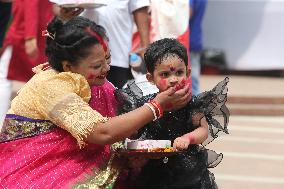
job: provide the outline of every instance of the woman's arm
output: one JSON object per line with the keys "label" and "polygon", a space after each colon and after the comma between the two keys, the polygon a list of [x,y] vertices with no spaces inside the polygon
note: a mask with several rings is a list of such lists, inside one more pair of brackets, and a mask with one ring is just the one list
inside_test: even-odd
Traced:
{"label": "woman's arm", "polygon": [[135,133],[136,131],[149,122],[154,119],[154,116],[150,108],[145,105],[143,105],[143,106],[125,114],[111,118],[106,122],[97,124],[94,130],[87,138],[87,142],[101,144],[110,144],[116,142],[125,138]]}
{"label": "woman's arm", "polygon": [[[154,115],[151,109],[148,106],[144,105],[143,106],[132,111],[116,117],[110,118],[107,122],[103,123],[98,123],[95,127],[93,131],[88,136],[86,140],[90,143],[105,144],[110,144],[123,139],[130,136],[149,122],[154,119]],[[172,89],[168,89],[168,90],[157,95],[154,100],[160,104],[163,109],[168,110],[167,108],[169,103],[173,104],[175,109],[185,106],[190,99],[189,93],[188,92],[189,88],[188,86],[176,92]]]}

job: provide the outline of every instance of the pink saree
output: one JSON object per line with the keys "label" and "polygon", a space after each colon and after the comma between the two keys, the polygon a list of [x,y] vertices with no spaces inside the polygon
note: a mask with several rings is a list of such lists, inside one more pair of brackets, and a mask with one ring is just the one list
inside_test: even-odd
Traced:
{"label": "pink saree", "polygon": [[[11,114],[7,114],[0,136],[0,188],[46,188],[69,188],[76,187],[77,183],[81,183],[105,167],[110,157],[110,150],[108,145],[96,145],[90,144],[81,150],[76,140],[68,132],[54,125],[50,122],[45,120],[37,120]],[[114,88],[108,81],[102,86],[92,88],[92,97],[90,101],[90,106],[98,111],[104,116],[113,117],[116,113],[116,102],[113,94]],[[124,188],[118,185],[114,188]]]}

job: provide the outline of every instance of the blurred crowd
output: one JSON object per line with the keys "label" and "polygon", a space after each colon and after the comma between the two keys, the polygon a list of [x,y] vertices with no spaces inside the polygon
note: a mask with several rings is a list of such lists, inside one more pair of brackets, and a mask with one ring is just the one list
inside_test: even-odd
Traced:
{"label": "blurred crowd", "polygon": [[[10,105],[10,100],[12,97],[12,81],[19,81],[25,83],[33,76],[32,68],[47,61],[45,54],[45,38],[42,33],[46,30],[47,23],[56,15],[66,20],[72,16],[81,15],[94,21],[105,28],[109,39],[109,44],[111,51],[111,67],[107,78],[116,88],[122,88],[127,81],[146,73],[143,69],[143,58],[146,47],[152,42],[165,37],[177,38],[190,52],[192,66],[191,71],[193,95],[199,93],[198,80],[200,73],[200,53],[202,49],[202,37],[201,24],[205,9],[207,0],[177,0],[173,1],[157,0],[130,0],[124,1],[112,0],[108,0],[106,5],[96,8],[85,9],[79,8],[62,8],[53,3],[48,0],[0,0],[0,89],[0,97],[1,101],[0,114],[0,123],[4,117]],[[130,61],[141,60],[135,63]]]}

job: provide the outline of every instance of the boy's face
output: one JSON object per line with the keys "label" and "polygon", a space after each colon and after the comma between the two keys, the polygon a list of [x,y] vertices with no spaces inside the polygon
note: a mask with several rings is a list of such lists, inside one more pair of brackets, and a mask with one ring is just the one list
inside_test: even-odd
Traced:
{"label": "boy's face", "polygon": [[147,73],[146,78],[152,83],[156,85],[160,92],[164,91],[171,87],[178,86],[178,84],[181,86],[185,85],[188,81],[187,67],[185,65],[184,61],[177,56],[175,55],[171,55],[166,58],[162,60],[161,64],[157,64],[155,67],[153,74]]}

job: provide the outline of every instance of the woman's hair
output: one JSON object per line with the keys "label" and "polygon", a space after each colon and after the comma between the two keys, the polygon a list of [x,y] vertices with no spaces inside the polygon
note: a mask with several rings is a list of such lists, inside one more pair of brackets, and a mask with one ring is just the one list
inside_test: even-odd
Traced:
{"label": "woman's hair", "polygon": [[108,40],[105,30],[102,26],[96,24],[88,19],[79,16],[73,18],[64,24],[60,19],[56,17],[48,24],[47,29],[46,47],[45,52],[48,58],[49,63],[51,67],[60,72],[64,71],[63,70],[62,61],[69,61],[73,66],[77,65],[79,61],[85,58],[90,54],[89,50],[91,46],[101,43],[105,44],[104,40]]}
{"label": "woman's hair", "polygon": [[162,61],[171,56],[175,55],[182,60],[183,60],[186,66],[188,65],[188,61],[187,50],[182,44],[175,39],[169,38],[163,38],[165,39],[158,40],[149,45],[144,55],[144,59],[146,66],[147,70],[149,73],[153,73],[156,65],[162,63]]}

